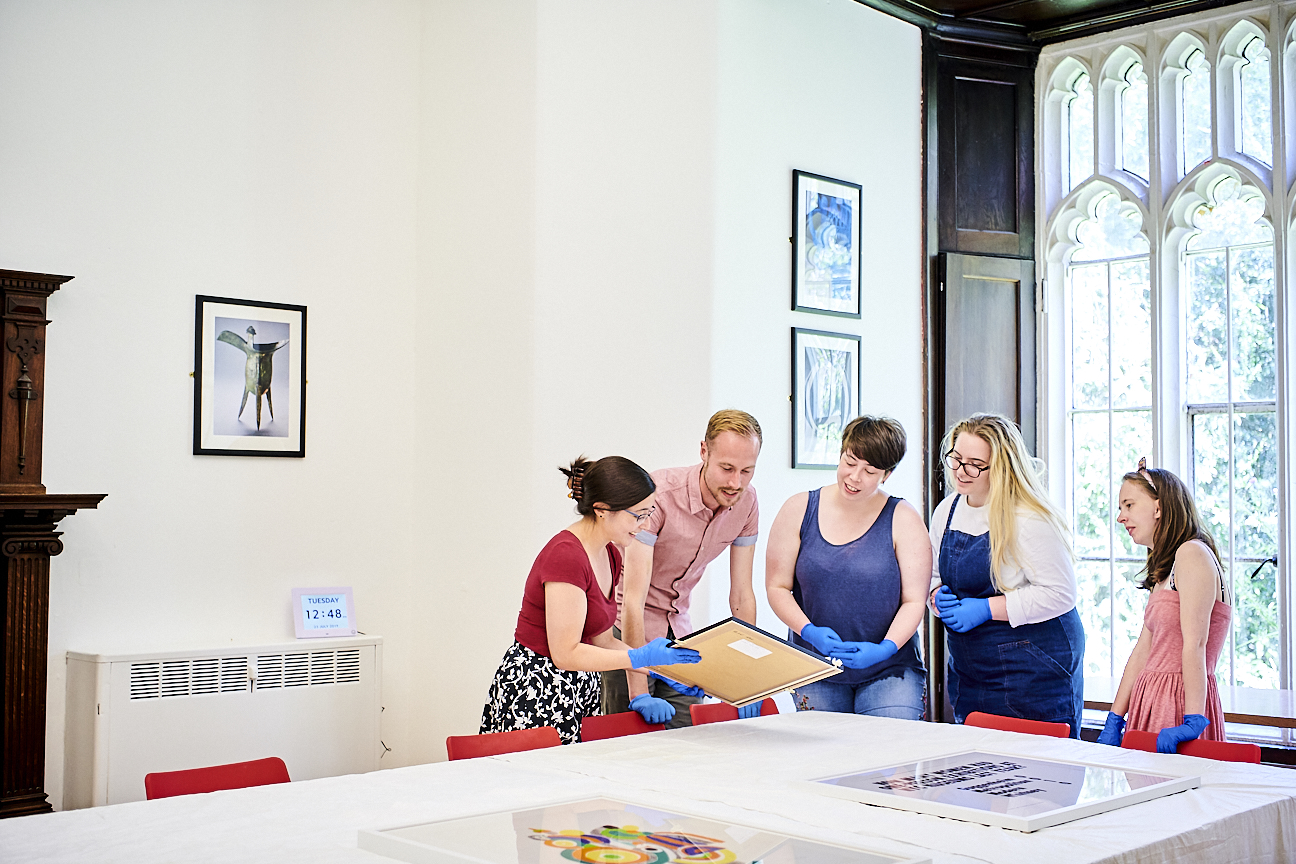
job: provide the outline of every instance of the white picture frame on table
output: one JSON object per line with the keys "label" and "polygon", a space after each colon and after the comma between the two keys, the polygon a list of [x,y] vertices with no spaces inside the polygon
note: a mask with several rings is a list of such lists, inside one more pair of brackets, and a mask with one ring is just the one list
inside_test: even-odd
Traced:
{"label": "white picture frame on table", "polygon": [[461,861],[477,864],[566,864],[583,861],[616,861],[631,864],[683,864],[706,861],[813,861],[817,864],[931,864],[930,856],[905,857],[826,842],[728,821],[700,817],[611,797],[560,800],[538,806],[501,809],[479,814],[378,830],[359,830],[356,844],[360,849],[410,864],[450,864]]}
{"label": "white picture frame on table", "polygon": [[1028,757],[985,750],[969,750],[914,761],[820,777],[798,784],[817,793],[873,805],[928,814],[1028,833],[1199,787],[1201,778],[1066,760]]}

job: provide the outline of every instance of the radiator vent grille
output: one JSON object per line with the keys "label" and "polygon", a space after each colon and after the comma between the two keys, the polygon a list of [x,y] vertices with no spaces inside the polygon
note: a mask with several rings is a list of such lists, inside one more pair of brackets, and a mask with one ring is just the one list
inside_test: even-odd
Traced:
{"label": "radiator vent grille", "polygon": [[261,655],[256,658],[257,675],[255,689],[260,690],[289,687],[318,686],[360,682],[360,649],[344,649],[343,650]]}
{"label": "radiator vent grille", "polygon": [[[247,692],[249,688],[249,657],[235,656],[136,662],[130,665],[130,700]],[[338,650],[259,655],[255,659],[255,690],[354,683],[361,682],[360,648]]]}
{"label": "radiator vent grille", "polygon": [[246,692],[248,688],[247,670],[248,660],[243,656],[186,659],[132,663],[130,667],[130,700],[205,695],[220,693]]}

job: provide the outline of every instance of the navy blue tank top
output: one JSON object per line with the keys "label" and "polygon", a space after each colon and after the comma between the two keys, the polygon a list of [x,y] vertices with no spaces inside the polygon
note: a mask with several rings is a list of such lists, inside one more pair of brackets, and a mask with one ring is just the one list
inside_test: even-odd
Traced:
{"label": "navy blue tank top", "polygon": [[[794,572],[793,596],[814,625],[832,628],[845,641],[879,642],[883,640],[900,605],[901,593],[901,573],[894,549],[892,533],[894,509],[901,499],[891,496],[869,530],[859,538],[841,546],[828,543],[820,533],[818,517],[821,489],[808,492],[808,501],[800,532],[800,548]],[[923,671],[916,634],[890,658],[875,666],[860,670],[846,669],[840,674],[827,679],[827,683],[860,684],[896,667],[906,667]],[[793,632],[791,641],[814,652],[812,647]]]}

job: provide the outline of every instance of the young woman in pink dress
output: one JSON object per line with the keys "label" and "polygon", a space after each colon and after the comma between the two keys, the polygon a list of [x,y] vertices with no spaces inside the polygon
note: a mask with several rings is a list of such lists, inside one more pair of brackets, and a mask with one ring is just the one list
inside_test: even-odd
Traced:
{"label": "young woman in pink dress", "polygon": [[1141,460],[1139,470],[1124,475],[1119,497],[1119,521],[1135,543],[1149,548],[1144,585],[1151,592],[1145,612],[1143,628],[1127,663],[1099,742],[1119,747],[1128,717],[1128,729],[1157,732],[1157,751],[1173,754],[1180,743],[1196,739],[1225,741],[1224,718],[1213,671],[1226,641],[1232,612],[1215,542],[1203,525],[1190,493],[1179,478],[1165,469],[1148,469]]}

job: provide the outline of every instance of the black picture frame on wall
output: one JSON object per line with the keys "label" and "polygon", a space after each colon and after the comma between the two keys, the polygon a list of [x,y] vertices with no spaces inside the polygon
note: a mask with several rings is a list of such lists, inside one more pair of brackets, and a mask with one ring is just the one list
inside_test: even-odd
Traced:
{"label": "black picture frame on wall", "polygon": [[793,170],[792,277],[792,310],[853,318],[861,318],[861,251],[860,206],[862,191],[861,185],[799,170]]}
{"label": "black picture frame on wall", "polygon": [[195,306],[194,412],[193,453],[199,455],[305,457],[306,363],[306,336],[307,308],[301,305],[197,295]]}
{"label": "black picture frame on wall", "polygon": [[834,469],[838,466],[842,430],[859,412],[861,337],[857,335],[820,331],[792,327],[792,468]]}

